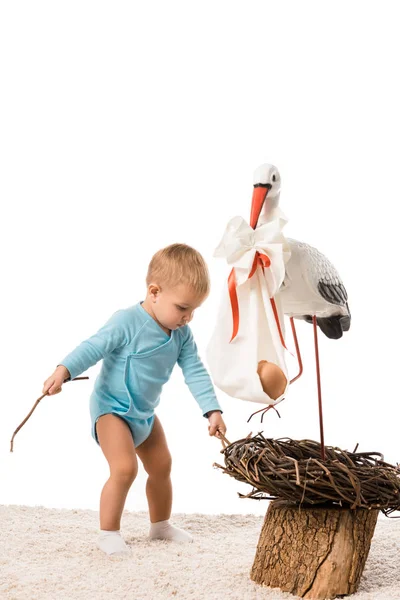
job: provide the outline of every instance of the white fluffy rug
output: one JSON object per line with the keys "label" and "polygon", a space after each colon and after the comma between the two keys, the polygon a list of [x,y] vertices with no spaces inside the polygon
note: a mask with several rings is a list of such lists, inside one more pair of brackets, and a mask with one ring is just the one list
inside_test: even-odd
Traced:
{"label": "white fluffy rug", "polygon": [[[229,515],[174,515],[173,522],[191,532],[195,538],[194,543],[182,546],[162,541],[147,541],[148,518],[146,513],[124,513],[122,531],[132,553],[125,557],[107,557],[96,548],[98,512],[86,510],[61,510],[20,506],[0,506],[0,598],[10,600],[46,600],[103,599],[158,600],[171,598],[199,600],[206,599],[224,600],[293,599],[293,595],[274,589],[262,588],[251,581],[249,575],[263,519],[257,516]],[[400,600],[400,520],[383,518],[378,521],[369,556],[358,592],[348,598],[360,600]]]}

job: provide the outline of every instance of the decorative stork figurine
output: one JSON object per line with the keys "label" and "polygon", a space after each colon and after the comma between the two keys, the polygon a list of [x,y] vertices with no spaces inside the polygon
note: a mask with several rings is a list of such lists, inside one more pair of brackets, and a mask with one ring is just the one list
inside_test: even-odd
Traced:
{"label": "decorative stork figurine", "polygon": [[[335,339],[342,337],[344,331],[349,331],[351,317],[348,303],[347,292],[337,271],[330,261],[320,252],[315,248],[305,243],[286,237],[292,255],[286,265],[286,271],[284,280],[278,292],[282,303],[284,313],[289,316],[294,337],[300,370],[298,375],[290,381],[292,383],[301,376],[303,369],[293,318],[301,319],[313,324],[316,362],[322,458],[325,459],[322,409],[321,386],[318,345],[317,325],[328,338]],[[277,168],[269,164],[264,164],[257,168],[254,174],[254,186],[252,210],[259,216],[256,228],[270,220],[278,210],[281,179]]]}

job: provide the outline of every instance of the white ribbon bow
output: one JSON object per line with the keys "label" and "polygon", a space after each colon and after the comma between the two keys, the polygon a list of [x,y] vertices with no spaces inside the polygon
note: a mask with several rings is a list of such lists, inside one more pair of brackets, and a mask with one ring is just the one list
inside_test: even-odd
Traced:
{"label": "white ribbon bow", "polygon": [[237,286],[241,285],[247,281],[252,269],[256,252],[267,255],[272,264],[264,270],[271,298],[277,293],[285,277],[285,263],[290,259],[290,252],[288,244],[282,230],[287,221],[282,212],[277,216],[254,230],[241,216],[234,217],[229,221],[222,239],[214,253],[214,257],[225,257],[229,265],[235,268]]}

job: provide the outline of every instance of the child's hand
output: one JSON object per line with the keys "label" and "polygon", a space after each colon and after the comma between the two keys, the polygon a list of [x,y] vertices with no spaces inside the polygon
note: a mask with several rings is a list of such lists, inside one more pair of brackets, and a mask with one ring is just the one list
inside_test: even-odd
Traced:
{"label": "child's hand", "polygon": [[62,385],[66,379],[70,376],[68,369],[62,365],[59,365],[54,372],[44,383],[42,394],[46,394],[48,392],[49,395],[53,395],[58,393],[62,391]]}
{"label": "child's hand", "polygon": [[223,419],[220,411],[217,410],[208,412],[209,427],[208,425],[209,435],[214,436],[220,438],[219,432],[225,435],[227,429]]}

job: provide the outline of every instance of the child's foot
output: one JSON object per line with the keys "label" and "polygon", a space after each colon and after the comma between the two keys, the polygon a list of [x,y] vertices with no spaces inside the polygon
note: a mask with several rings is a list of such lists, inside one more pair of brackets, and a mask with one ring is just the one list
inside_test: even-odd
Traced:
{"label": "child's foot", "polygon": [[120,531],[114,531],[100,530],[100,534],[98,538],[97,547],[109,555],[122,554],[128,553],[129,549],[121,535]]}
{"label": "child's foot", "polygon": [[150,539],[163,539],[170,540],[183,543],[188,542],[193,542],[193,537],[189,533],[172,525],[168,520],[160,521],[155,523],[151,523],[149,535]]}

